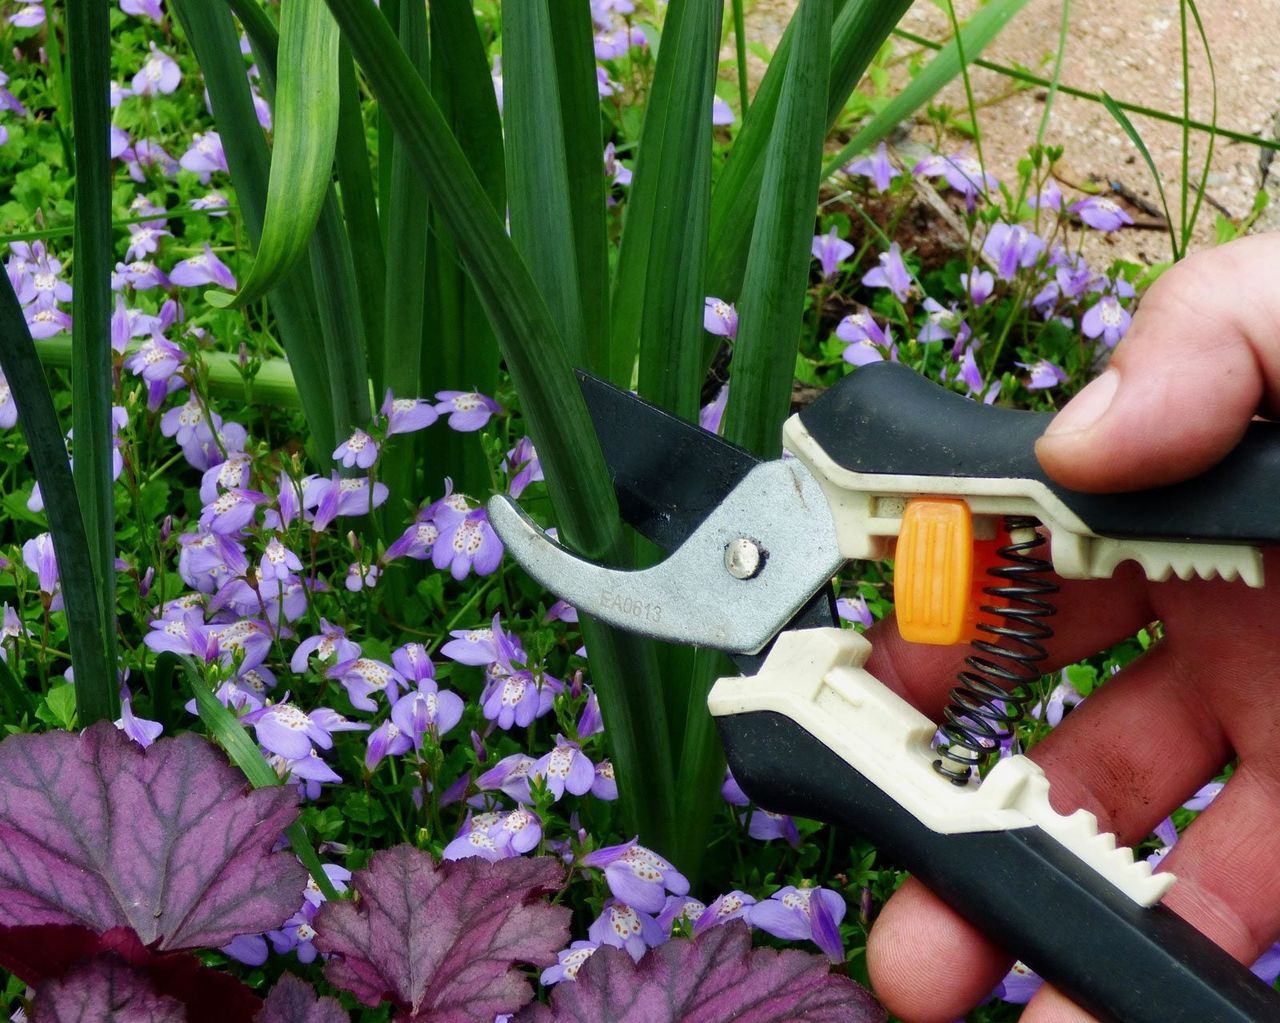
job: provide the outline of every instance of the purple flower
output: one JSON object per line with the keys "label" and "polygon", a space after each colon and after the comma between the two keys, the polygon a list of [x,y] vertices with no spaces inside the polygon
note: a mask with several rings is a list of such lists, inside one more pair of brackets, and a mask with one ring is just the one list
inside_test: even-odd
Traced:
{"label": "purple flower", "polygon": [[712,110],[712,126],[727,126],[733,124],[736,119],[734,112],[727,102],[717,95],[713,95]]}
{"label": "purple flower", "polygon": [[811,247],[812,256],[819,261],[823,280],[829,280],[835,276],[841,264],[853,254],[854,248],[850,243],[838,237],[838,228],[832,227],[826,235],[814,235]]}
{"label": "purple flower", "polygon": [[351,436],[334,450],[332,457],[345,467],[357,466],[364,469],[371,468],[378,456],[378,445],[364,429],[355,428]]}
{"label": "purple flower", "polygon": [[340,478],[335,470],[329,477],[309,476],[303,482],[303,509],[315,509],[312,519],[313,531],[322,531],[338,516],[364,515],[385,502],[388,492],[387,485],[374,481],[371,500],[368,478]]}
{"label": "purple flower", "polygon": [[738,326],[738,316],[735,306],[718,298],[708,296],[705,300],[704,323],[704,330],[713,335],[726,337],[731,340],[735,339]]}
{"label": "purple flower", "polygon": [[[474,666],[494,664],[498,657],[494,629],[489,628],[466,630],[454,630],[449,634],[455,638],[441,646],[440,653],[459,663]],[[497,615],[494,622],[498,621]]]}
{"label": "purple flower", "polygon": [[1203,811],[1215,800],[1225,787],[1224,783],[1215,781],[1202,786],[1188,801],[1183,804],[1184,808],[1194,811]]}
{"label": "purple flower", "polygon": [[968,292],[975,306],[980,306],[984,304],[994,291],[994,277],[989,271],[981,270],[976,270],[970,273],[961,273],[960,278],[960,283]]}
{"label": "purple flower", "polygon": [[492,416],[502,411],[501,406],[491,398],[474,391],[440,391],[435,394],[437,402],[433,410],[439,415],[449,414],[448,427],[460,432],[472,432],[483,428]]}
{"label": "purple flower", "polygon": [[113,723],[134,741],[144,748],[148,747],[159,737],[163,730],[163,725],[159,722],[140,718],[133,714],[130,689],[122,683],[120,693],[121,717]]}
{"label": "purple flower", "polygon": [[963,194],[970,207],[976,195],[984,190],[999,188],[999,181],[991,174],[984,171],[976,158],[963,151],[949,157],[937,154],[920,161],[913,169],[913,174],[919,177],[944,177],[951,188]]}
{"label": "purple flower", "polygon": [[216,191],[211,191],[204,196],[191,200],[190,205],[192,209],[203,211],[210,210],[210,216],[225,216],[229,205],[227,197],[223,193]]}
{"label": "purple flower", "polygon": [[[170,279],[150,261],[136,260],[128,264],[122,263],[117,264],[112,287],[118,290],[125,285],[136,291],[150,290],[159,287],[168,288]],[[116,284],[116,276],[119,276],[120,284]]]}
{"label": "purple flower", "polygon": [[162,23],[164,15],[160,0],[120,0],[120,7],[123,12],[130,15],[149,18],[157,23]]}
{"label": "purple flower", "polygon": [[874,155],[861,157],[848,164],[843,170],[848,174],[869,177],[878,193],[884,193],[890,188],[891,180],[902,173],[888,160],[886,144],[882,141],[878,146]]}
{"label": "purple flower", "polygon": [[235,290],[237,286],[235,277],[213,252],[211,246],[206,241],[203,253],[181,261],[170,270],[169,279],[173,284],[185,287],[192,287],[204,284],[216,284],[228,290]]}
{"label": "purple flower", "polygon": [[529,771],[530,777],[543,777],[548,790],[552,792],[557,801],[563,797],[566,790],[575,795],[582,795],[590,790],[595,780],[594,764],[582,752],[578,744],[557,735],[554,748],[538,759]]}
{"label": "purple flower", "polygon": [[236,488],[224,492],[203,508],[199,521],[200,528],[222,535],[237,533],[252,522],[257,506],[267,503],[268,498],[261,492],[240,488]]}
{"label": "purple flower", "polygon": [[179,617],[164,617],[150,622],[151,630],[144,636],[143,643],[154,652],[169,652],[197,657],[206,662],[211,662],[219,656],[218,640],[213,630],[205,625],[201,612],[197,610],[188,610]]}
{"label": "purple flower", "polygon": [[551,705],[550,692],[540,686],[529,671],[519,671],[496,679],[482,698],[482,712],[485,718],[495,722],[500,729],[509,729],[514,725],[525,728],[537,717],[549,710]]}
{"label": "purple flower", "polygon": [[309,756],[315,744],[325,749],[332,748],[332,739],[328,732],[313,720],[313,715],[308,715],[291,703],[280,703],[265,708],[246,717],[246,722],[253,725],[258,742],[266,749],[283,757],[287,760],[296,760]]}
{"label": "purple flower", "polygon": [[602,760],[595,765],[595,777],[590,791],[593,796],[604,801],[612,801],[618,799],[618,793],[614,769],[611,760]]}
{"label": "purple flower", "polygon": [[1029,371],[1029,378],[1026,384],[1028,390],[1045,389],[1057,386],[1065,382],[1068,378],[1066,372],[1057,365],[1046,359],[1041,359],[1034,363],[1017,362],[1016,365]]}
{"label": "purple flower", "polygon": [[996,987],[992,996],[1013,1004],[1026,1004],[1043,985],[1043,979],[1019,960],[1013,966],[1007,975]]}
{"label": "purple flower", "polygon": [[202,184],[207,184],[212,173],[217,172],[228,173],[228,165],[219,133],[213,130],[206,133],[196,132],[193,137],[191,145],[179,159],[179,166],[196,174]]}
{"label": "purple flower", "polygon": [[413,432],[431,426],[437,419],[439,415],[435,407],[428,400],[421,398],[407,398],[395,399],[389,387],[380,411],[387,419],[386,437]]}
{"label": "purple flower", "polygon": [[1133,218],[1112,199],[1100,196],[1090,196],[1069,206],[1069,211],[1077,214],[1084,223],[1090,227],[1105,232],[1115,231],[1126,225],[1134,224]]}
{"label": "purple flower", "polygon": [[689,896],[667,896],[663,909],[656,918],[658,924],[664,931],[669,933],[678,922],[691,928],[699,917],[706,911],[706,905],[700,901]]}
{"label": "purple flower", "polygon": [[590,691],[579,720],[576,727],[577,736],[582,740],[604,732],[604,725],[598,699],[594,692]]}
{"label": "purple flower", "polygon": [[461,720],[464,709],[463,700],[457,694],[444,690],[437,691],[434,682],[424,679],[418,690],[410,692],[396,701],[392,708],[391,719],[400,731],[410,739],[415,749],[421,746],[424,737],[429,731],[437,738],[451,730]]}
{"label": "purple flower", "polygon": [[601,914],[588,928],[588,937],[598,945],[605,944],[626,950],[637,963],[648,948],[655,947],[666,942],[668,936],[649,913],[641,912],[631,906],[612,900],[607,900]]}
{"label": "purple flower", "polygon": [[59,584],[58,568],[51,535],[49,532],[42,532],[22,545],[23,561],[27,568],[36,574],[40,590],[47,594],[55,594]]}
{"label": "purple flower", "polygon": [[703,429],[716,434],[720,433],[729,393],[729,384],[724,384],[718,391],[715,398],[700,410],[699,417],[699,424]]}
{"label": "purple flower", "polygon": [[156,252],[161,238],[172,236],[170,232],[162,227],[156,227],[143,224],[129,224],[128,228],[130,236],[130,244],[126,252],[126,260],[133,261]]}
{"label": "purple flower", "polygon": [[875,622],[864,596],[859,595],[852,598],[839,598],[836,602],[837,615],[843,620],[869,627]]}
{"label": "purple flower", "polygon": [[1060,188],[1053,179],[1049,179],[1044,189],[1038,196],[1029,198],[1027,202],[1031,208],[1040,209],[1050,209],[1056,211],[1060,210],[1063,202],[1063,194]]}
{"label": "purple flower", "polygon": [[900,247],[897,242],[892,242],[888,252],[879,254],[879,265],[871,270],[862,277],[861,282],[869,287],[886,288],[901,302],[906,300],[909,295],[912,284],[910,275],[902,259]]}
{"label": "purple flower", "polygon": [[917,342],[921,344],[929,344],[952,339],[955,331],[961,322],[959,313],[952,307],[945,307],[931,297],[925,297],[922,306],[926,314],[925,321],[917,336]]}
{"label": "purple flower", "polygon": [[549,986],[564,980],[573,981],[581,967],[599,946],[594,941],[576,940],[568,948],[561,950],[557,953],[558,960],[556,964],[543,970],[539,979],[543,985]]}
{"label": "purple flower", "polygon": [[241,671],[246,672],[262,665],[270,649],[272,641],[272,632],[264,622],[249,618],[242,618],[229,624],[209,626],[218,643],[225,664],[230,663],[237,651],[242,652]]}
{"label": "purple flower", "polygon": [[997,222],[991,226],[983,243],[982,252],[996,263],[996,274],[1003,280],[1012,280],[1019,268],[1030,268],[1045,252],[1045,242],[1033,231],[1024,225],[1013,225]]}
{"label": "purple flower", "polygon": [[326,671],[326,677],[338,679],[346,689],[351,703],[356,708],[371,712],[376,711],[377,706],[370,697],[375,692],[386,691],[389,701],[394,701],[405,681],[391,666],[371,658],[358,657],[335,664]]}
{"label": "purple flower", "polygon": [[520,438],[516,445],[507,452],[501,464],[502,470],[510,475],[510,481],[508,485],[508,493],[514,498],[520,497],[529,484],[536,481],[545,481],[541,464],[530,438],[525,436]]}
{"label": "purple flower", "polygon": [[1086,337],[1097,339],[1101,337],[1103,344],[1109,348],[1115,346],[1127,330],[1132,318],[1113,295],[1105,295],[1086,311],[1081,320],[1081,328]]}
{"label": "purple flower", "polygon": [[487,812],[470,816],[457,837],[445,847],[442,855],[445,860],[453,860],[474,856],[485,858],[491,862],[529,852],[537,846],[542,836],[541,821],[532,811],[522,807],[508,812]]}
{"label": "purple flower", "polygon": [[303,568],[302,563],[298,556],[281,542],[278,536],[273,535],[267,544],[259,564],[258,577],[263,580],[278,580],[282,582],[288,581],[294,573],[301,572]]}
{"label": "purple flower", "polygon": [[365,762],[366,769],[372,772],[384,757],[389,755],[398,756],[408,752],[415,747],[410,738],[404,734],[394,722],[388,720],[372,731],[368,738]]}
{"label": "purple flower", "polygon": [[45,11],[42,3],[23,3],[16,12],[8,17],[9,23],[19,28],[31,28],[41,26],[45,21]]}
{"label": "purple flower", "polygon": [[836,326],[835,337],[848,342],[842,354],[843,360],[855,366],[859,366],[887,359],[896,362],[897,350],[889,327],[881,328],[865,309],[843,318]]}
{"label": "purple flower", "polygon": [[603,153],[603,164],[604,174],[611,179],[611,183],[622,186],[629,186],[632,181],[632,172],[617,159],[615,146],[612,141],[606,144]]}
{"label": "purple flower", "polygon": [[259,933],[250,935],[239,935],[226,944],[221,946],[219,950],[231,958],[243,964],[251,966],[260,966],[266,963],[269,956],[269,949],[265,937]]}
{"label": "purple flower", "polygon": [[529,784],[529,774],[536,761],[524,753],[515,753],[504,758],[476,779],[476,785],[483,791],[498,789],[518,803],[529,804],[533,802]]}
{"label": "purple flower", "polygon": [[407,643],[392,652],[392,665],[410,682],[415,684],[434,679],[435,669],[426,649],[421,643]]}
{"label": "purple flower", "polygon": [[71,330],[71,319],[69,315],[57,308],[32,305],[27,307],[24,312],[29,332],[34,340],[43,340]]}
{"label": "purple flower", "polygon": [[[777,838],[782,838],[795,848],[799,847],[799,833],[794,821],[790,816],[773,813],[756,807],[747,813],[738,815],[739,822],[747,825],[749,837],[762,841],[767,841]],[[738,784],[730,771],[726,768],[726,776],[721,789],[722,797],[732,805],[746,807],[750,805],[750,801]]]}
{"label": "purple flower", "polygon": [[150,45],[150,55],[132,81],[133,92],[137,95],[153,96],[174,93],[181,81],[182,75],[177,63],[169,56],[156,48],[153,41]]}
{"label": "purple flower", "polygon": [[813,940],[834,964],[844,961],[844,950],[838,927],[847,910],[844,899],[836,892],[823,888],[800,888],[785,886],[777,891],[767,900],[757,903],[748,909],[746,915],[751,925],[777,937],[789,940]]}
{"label": "purple flower", "polygon": [[17,424],[17,409],[10,386],[4,376],[0,372],[0,427],[8,429]]}
{"label": "purple flower", "polygon": [[339,662],[351,662],[360,656],[360,647],[346,637],[345,630],[338,626],[330,625],[324,617],[320,618],[321,634],[302,641],[295,650],[290,662],[290,669],[297,674],[307,670],[310,658],[314,655],[322,662],[333,659]]}
{"label": "purple flower", "polygon": [[454,580],[464,579],[473,567],[478,575],[487,575],[495,571],[504,553],[504,547],[490,524],[485,509],[479,508],[463,513],[446,506],[437,513],[435,521],[440,533],[432,548],[432,562],[437,569],[449,568]]}
{"label": "purple flower", "polygon": [[1038,719],[1043,715],[1045,721],[1052,727],[1056,727],[1061,723],[1067,707],[1075,707],[1086,699],[1075,689],[1064,670],[1061,674],[1060,681],[1050,692],[1044,704],[1038,703],[1031,708],[1030,715]]}
{"label": "purple flower", "polygon": [[690,889],[687,879],[668,862],[650,850],[637,844],[634,838],[629,842],[596,850],[583,857],[580,864],[586,867],[603,868],[609,888],[615,897],[629,906],[647,913],[659,913],[664,905],[667,891],[677,895],[686,895]]}
{"label": "purple flower", "polygon": [[[732,919],[743,918],[749,909],[756,904],[756,898],[738,889],[717,897],[694,922],[693,933],[695,937],[703,933],[710,928],[724,923]],[[750,924],[749,917],[746,922]]]}

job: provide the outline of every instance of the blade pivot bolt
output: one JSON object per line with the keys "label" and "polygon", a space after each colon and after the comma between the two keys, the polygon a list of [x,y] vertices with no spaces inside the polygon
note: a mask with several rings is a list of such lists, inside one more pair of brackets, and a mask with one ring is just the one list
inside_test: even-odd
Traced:
{"label": "blade pivot bolt", "polygon": [[764,565],[765,554],[755,541],[741,537],[731,541],[726,545],[724,560],[726,570],[736,579],[747,580],[758,575]]}

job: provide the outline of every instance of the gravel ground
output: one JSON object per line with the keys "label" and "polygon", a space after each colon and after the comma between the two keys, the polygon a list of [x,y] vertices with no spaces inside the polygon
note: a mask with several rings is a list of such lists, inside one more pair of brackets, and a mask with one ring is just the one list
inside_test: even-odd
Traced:
{"label": "gravel ground", "polygon": [[[1178,0],[1073,0],[1061,82],[1180,115],[1183,106]],[[1143,211],[1144,205],[1159,206],[1155,184],[1130,140],[1100,104],[1058,95],[1045,140],[1066,150],[1056,170],[1062,185],[1114,182],[1139,201],[1129,210],[1145,227],[1094,240],[1092,256],[1101,263],[1116,255],[1151,263],[1169,257],[1169,243],[1161,219]],[[1280,0],[1199,0],[1217,77],[1217,124],[1246,134],[1280,132]],[[1016,163],[1033,140],[1045,105],[1043,89],[1011,90],[1011,80],[980,68],[971,69],[986,162],[997,176],[1014,179]],[[1031,0],[984,53],[989,60],[1051,76],[1063,0]],[[1248,213],[1262,181],[1259,146],[1218,139],[1206,190],[1208,200],[1235,219]],[[1181,128],[1136,115],[1132,116],[1158,167],[1176,219],[1181,160]],[[773,48],[796,0],[757,0],[748,12],[748,38]],[[936,40],[949,36],[947,16],[937,5],[921,0],[908,12],[902,27]],[[1190,92],[1192,117],[1208,122],[1213,114],[1207,61],[1193,49]],[[1280,159],[1267,183],[1274,202],[1257,227],[1280,226]],[[1197,246],[1212,243],[1215,209],[1205,208],[1195,236]],[[959,80],[943,91],[940,100],[962,111],[966,104]],[[1193,132],[1190,160],[1197,173],[1204,160],[1206,136]],[[910,133],[917,140],[933,140],[933,131],[917,124]],[[977,0],[956,0],[962,18],[978,7]]]}

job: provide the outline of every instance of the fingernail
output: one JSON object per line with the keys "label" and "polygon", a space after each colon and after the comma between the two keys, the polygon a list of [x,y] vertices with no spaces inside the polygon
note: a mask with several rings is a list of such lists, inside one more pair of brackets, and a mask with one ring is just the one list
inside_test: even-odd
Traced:
{"label": "fingernail", "polygon": [[1114,369],[1107,369],[1104,373],[1091,382],[1073,398],[1068,403],[1053,419],[1045,431],[1045,436],[1058,435],[1086,430],[1093,426],[1105,413],[1112,403],[1119,384],[1119,372]]}

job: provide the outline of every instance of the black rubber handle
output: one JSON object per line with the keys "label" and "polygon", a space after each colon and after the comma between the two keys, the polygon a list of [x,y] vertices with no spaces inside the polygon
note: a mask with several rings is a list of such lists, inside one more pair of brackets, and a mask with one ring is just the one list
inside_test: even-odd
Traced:
{"label": "black rubber handle", "polygon": [[[1223,461],[1198,478],[1170,486],[1118,494],[1085,494],[1063,488],[1046,477],[1034,455],[1034,442],[1044,431],[1053,415],[985,406],[939,386],[898,363],[876,363],[857,369],[799,413],[803,425],[838,465],[864,473],[953,477],[1019,478],[1043,481],[1097,535],[1168,540],[1263,544],[1280,542],[1280,424],[1253,422],[1238,447]],[[1160,459],[1163,452],[1153,449],[1151,459]]]}
{"label": "black rubber handle", "polygon": [[907,867],[967,920],[1098,1018],[1113,1023],[1272,1023],[1280,1019],[1280,995],[1169,909],[1139,907],[1038,828],[942,836],[925,826],[790,718],[771,712],[753,712],[716,718],[735,779],[752,799],[770,811],[803,815],[858,831]]}

